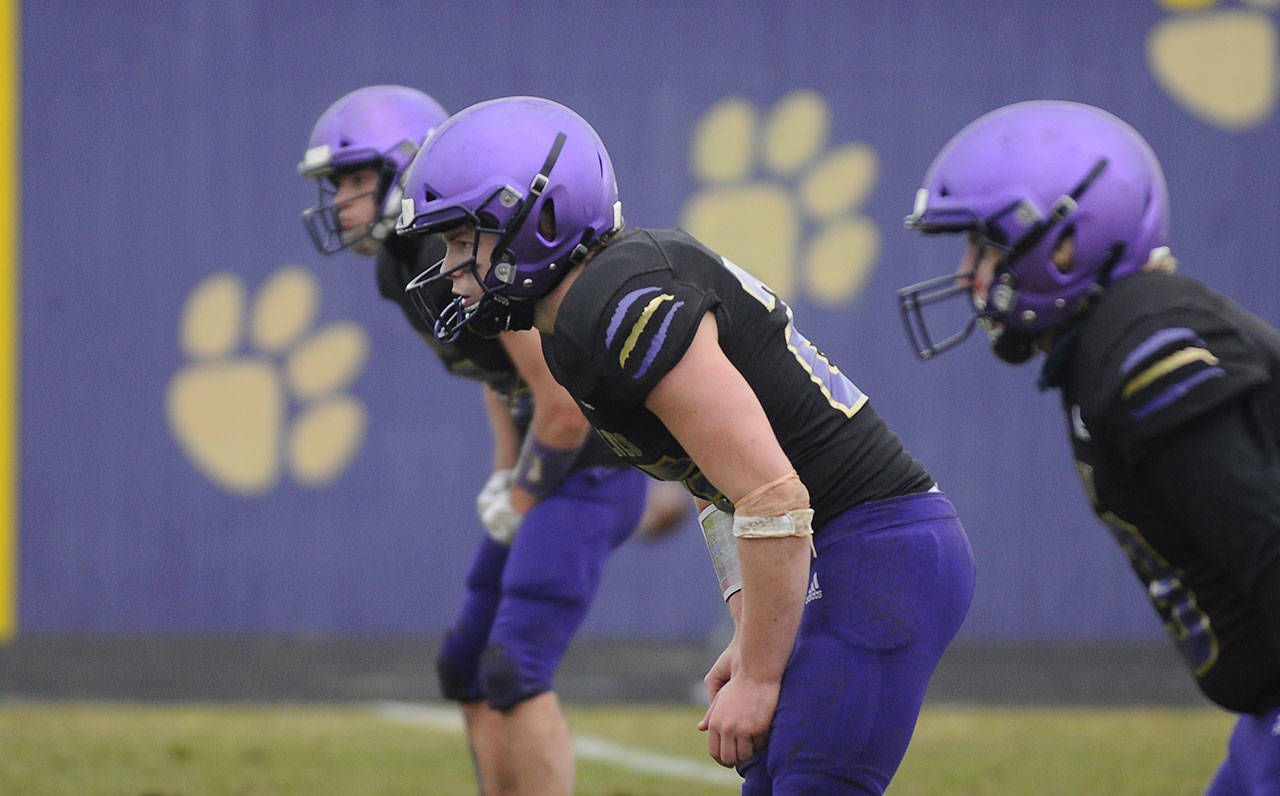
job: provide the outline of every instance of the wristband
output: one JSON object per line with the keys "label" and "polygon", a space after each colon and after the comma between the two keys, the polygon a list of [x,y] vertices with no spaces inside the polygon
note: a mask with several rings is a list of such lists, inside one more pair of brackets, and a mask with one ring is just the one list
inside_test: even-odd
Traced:
{"label": "wristband", "polygon": [[723,598],[727,601],[733,594],[742,589],[742,579],[736,541],[733,531],[733,515],[710,505],[700,512],[698,518],[703,531]]}
{"label": "wristband", "polygon": [[526,437],[513,472],[512,484],[520,487],[541,501],[556,491],[565,478],[571,472],[581,447],[567,449],[551,447],[540,443],[531,431]]}

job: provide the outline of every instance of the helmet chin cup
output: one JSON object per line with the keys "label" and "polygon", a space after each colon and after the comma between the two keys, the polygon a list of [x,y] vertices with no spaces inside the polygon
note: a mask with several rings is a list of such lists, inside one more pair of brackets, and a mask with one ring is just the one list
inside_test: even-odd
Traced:
{"label": "helmet chin cup", "polygon": [[1036,335],[1001,325],[985,317],[980,319],[979,323],[983,328],[992,351],[1002,361],[1012,364],[1021,364],[1027,362],[1036,352]]}

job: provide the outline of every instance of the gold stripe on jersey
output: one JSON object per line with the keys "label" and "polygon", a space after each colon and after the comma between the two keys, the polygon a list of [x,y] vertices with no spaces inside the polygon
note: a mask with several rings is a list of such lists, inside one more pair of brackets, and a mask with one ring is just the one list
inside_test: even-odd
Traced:
{"label": "gold stripe on jersey", "polygon": [[1180,368],[1197,361],[1203,362],[1210,366],[1217,365],[1220,360],[1205,348],[1189,347],[1180,350],[1156,362],[1144,370],[1128,382],[1124,387],[1122,393],[1122,399],[1127,399],[1135,393],[1164,376]]}
{"label": "gold stripe on jersey", "polygon": [[661,304],[675,299],[672,294],[663,293],[649,301],[633,326],[619,354],[619,366],[624,367],[639,338]]}

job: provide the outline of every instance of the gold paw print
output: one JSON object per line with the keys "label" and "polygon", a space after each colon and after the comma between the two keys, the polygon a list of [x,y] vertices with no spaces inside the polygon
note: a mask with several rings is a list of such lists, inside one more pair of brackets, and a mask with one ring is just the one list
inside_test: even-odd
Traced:
{"label": "gold paw print", "polygon": [[753,104],[741,98],[726,98],[705,111],[692,134],[690,165],[702,188],[684,204],[681,225],[684,229],[789,298],[801,290],[814,302],[831,307],[846,305],[860,292],[878,255],[879,231],[869,219],[855,214],[876,184],[879,159],[866,144],[844,144],[829,150],[830,108],[818,93],[801,89],[782,98],[763,121]]}
{"label": "gold paw print", "polygon": [[1147,60],[1152,73],[1168,94],[1192,114],[1209,123],[1230,130],[1246,130],[1261,124],[1273,114],[1280,89],[1280,60],[1275,19],[1265,11],[1280,8],[1278,0],[1246,0],[1245,7],[1227,8],[1217,0],[1156,0],[1160,5],[1174,13],[1152,29],[1147,38]]}
{"label": "gold paw print", "polygon": [[[188,297],[181,320],[180,345],[189,362],[170,382],[166,403],[171,431],[193,464],[213,482],[233,493],[246,496],[262,495],[276,485],[284,466],[298,483],[313,487],[332,482],[347,466],[365,436],[366,417],[362,403],[339,391],[359,375],[368,352],[368,337],[362,328],[351,322],[332,323],[310,335],[318,313],[320,289],[311,272],[297,265],[278,269],[255,295],[246,326],[246,293],[239,276],[228,272],[207,277]],[[251,352],[241,354],[246,332]]]}

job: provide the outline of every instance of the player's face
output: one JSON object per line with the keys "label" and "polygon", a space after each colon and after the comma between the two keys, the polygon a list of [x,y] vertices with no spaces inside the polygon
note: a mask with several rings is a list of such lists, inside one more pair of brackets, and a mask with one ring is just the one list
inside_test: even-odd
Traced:
{"label": "player's face", "polygon": [[333,200],[338,212],[338,219],[344,244],[350,245],[366,235],[370,227],[376,220],[375,194],[379,185],[380,172],[372,167],[337,174],[332,179],[336,192]]}
{"label": "player's face", "polygon": [[[477,246],[475,227],[468,222],[440,234],[447,247],[441,270],[452,282],[452,293],[467,298],[466,305],[470,306],[480,299],[483,290],[477,278],[484,279],[490,267],[492,253],[498,238],[494,233],[482,233]],[[475,269],[463,267],[474,258],[476,265]]]}
{"label": "player's face", "polygon": [[995,268],[1002,256],[1001,251],[981,239],[977,232],[971,231],[968,235],[968,246],[957,270],[957,276],[970,278],[971,291],[975,305],[981,308],[985,306],[994,275]]}

